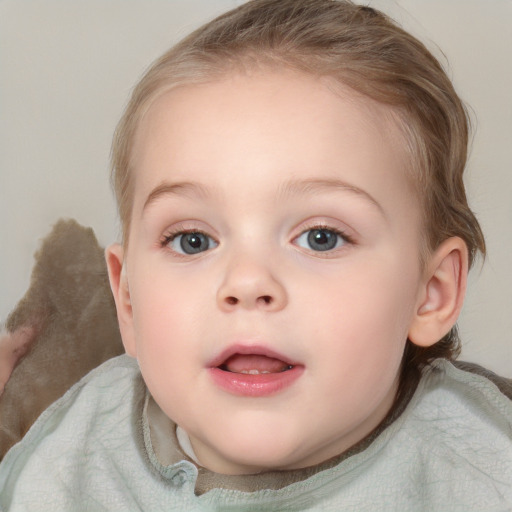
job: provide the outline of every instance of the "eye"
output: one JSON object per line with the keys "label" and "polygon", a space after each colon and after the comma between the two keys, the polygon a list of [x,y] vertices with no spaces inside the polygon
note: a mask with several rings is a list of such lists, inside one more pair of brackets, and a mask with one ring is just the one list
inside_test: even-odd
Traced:
{"label": "eye", "polygon": [[216,241],[206,234],[198,231],[192,231],[188,232],[182,232],[176,233],[167,237],[164,244],[169,247],[174,251],[180,254],[191,255],[197,254],[206,251],[215,247],[219,244]]}
{"label": "eye", "polygon": [[347,237],[343,235],[343,233],[333,229],[319,227],[319,228],[310,229],[302,233],[300,236],[296,238],[296,242],[300,247],[316,251],[329,251],[340,247],[348,241]]}

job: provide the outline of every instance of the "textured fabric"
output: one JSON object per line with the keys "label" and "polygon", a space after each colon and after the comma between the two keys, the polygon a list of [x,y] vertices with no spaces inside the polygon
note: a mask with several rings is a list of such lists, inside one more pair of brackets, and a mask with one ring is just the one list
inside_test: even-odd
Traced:
{"label": "textured fabric", "polygon": [[512,509],[512,403],[488,378],[458,369],[444,361],[438,361],[423,377],[405,411],[364,450],[343,460],[335,466],[277,490],[264,489],[254,492],[216,488],[197,496],[194,491],[198,470],[194,464],[185,460],[167,466],[162,464],[153,450],[147,412],[150,402],[135,362],[123,356],[106,363],[87,376],[41,416],[23,440],[8,453],[0,466],[0,509],[5,512],[40,510],[65,511],[139,510],[152,511],[368,511],[441,511],[503,511]]}
{"label": "textured fabric", "polygon": [[[385,428],[391,424],[403,411],[413,394],[413,392],[404,395],[404,400],[395,406],[393,410],[373,432],[347,451],[317,465],[301,469],[282,471],[268,471],[251,475],[222,475],[211,471],[203,467],[198,467],[198,475],[195,482],[195,494],[200,495],[216,488],[236,490],[251,492],[263,489],[270,489],[277,490],[296,482],[305,480],[319,472],[336,466],[345,459],[362,451],[368,447]],[[146,450],[155,466],[170,466],[190,456],[183,447],[179,438],[179,433],[174,422],[169,419],[148,393],[146,399],[143,415],[143,425]]]}
{"label": "textured fabric", "polygon": [[190,439],[187,433],[180,427],[176,425],[176,435],[178,442],[179,447],[186,456],[193,461],[198,464],[200,464],[192,446]]}

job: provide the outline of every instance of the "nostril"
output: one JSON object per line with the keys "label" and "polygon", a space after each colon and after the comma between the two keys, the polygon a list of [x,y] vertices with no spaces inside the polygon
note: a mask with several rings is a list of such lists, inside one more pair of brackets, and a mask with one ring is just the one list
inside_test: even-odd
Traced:
{"label": "nostril", "polygon": [[[273,304],[274,302],[274,297],[270,295],[261,295],[263,296],[258,296],[256,300],[256,303],[267,306]],[[224,298],[225,303],[231,306],[237,305],[241,303],[241,299],[238,298],[234,296],[228,296]],[[245,299],[242,299],[242,302],[245,303]]]}

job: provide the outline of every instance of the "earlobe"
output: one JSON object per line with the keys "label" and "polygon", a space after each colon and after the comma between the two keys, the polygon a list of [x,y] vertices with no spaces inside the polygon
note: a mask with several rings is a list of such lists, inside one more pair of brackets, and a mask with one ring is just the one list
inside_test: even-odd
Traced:
{"label": "earlobe", "polygon": [[430,257],[413,319],[408,335],[410,341],[419,346],[426,347],[435,344],[445,336],[455,324],[462,308],[466,287],[468,267],[468,253],[466,243],[459,237],[453,237],[444,241]]}
{"label": "earlobe", "polygon": [[114,244],[105,249],[105,256],[107,265],[110,284],[116,306],[118,321],[123,343],[127,354],[136,357],[136,354],[133,331],[133,317],[130,294],[123,248],[120,244]]}

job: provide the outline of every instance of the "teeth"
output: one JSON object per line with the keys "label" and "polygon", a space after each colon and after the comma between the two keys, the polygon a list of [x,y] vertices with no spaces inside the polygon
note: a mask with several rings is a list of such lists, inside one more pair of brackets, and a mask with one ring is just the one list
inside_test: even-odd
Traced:
{"label": "teeth", "polygon": [[269,374],[274,373],[281,373],[293,369],[293,365],[289,365],[277,371],[260,370],[256,369],[245,369],[237,371],[229,369],[226,365],[220,365],[218,368],[224,371],[235,373],[251,375]]}
{"label": "teeth", "polygon": [[[266,371],[267,370],[260,371],[256,369],[252,369],[250,370],[242,370],[237,373],[245,374],[254,375],[265,374],[269,374],[274,372]],[[292,369],[293,369],[293,366],[289,365],[280,372],[276,372],[279,373]]]}

